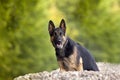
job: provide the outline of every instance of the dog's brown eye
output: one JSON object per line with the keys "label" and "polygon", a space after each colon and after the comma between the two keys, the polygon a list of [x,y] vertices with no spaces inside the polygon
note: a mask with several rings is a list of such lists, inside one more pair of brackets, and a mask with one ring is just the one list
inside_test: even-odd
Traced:
{"label": "dog's brown eye", "polygon": [[55,31],[54,35],[56,36],[57,34]]}
{"label": "dog's brown eye", "polygon": [[62,32],[60,32],[60,37],[62,34]]}

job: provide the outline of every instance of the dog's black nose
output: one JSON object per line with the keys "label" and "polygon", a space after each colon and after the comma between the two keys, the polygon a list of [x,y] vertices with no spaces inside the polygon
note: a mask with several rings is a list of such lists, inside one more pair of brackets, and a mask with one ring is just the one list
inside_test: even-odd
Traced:
{"label": "dog's black nose", "polygon": [[57,44],[60,44],[61,42],[61,40],[59,40],[58,39]]}
{"label": "dog's black nose", "polygon": [[61,42],[61,40],[58,40],[58,42]]}

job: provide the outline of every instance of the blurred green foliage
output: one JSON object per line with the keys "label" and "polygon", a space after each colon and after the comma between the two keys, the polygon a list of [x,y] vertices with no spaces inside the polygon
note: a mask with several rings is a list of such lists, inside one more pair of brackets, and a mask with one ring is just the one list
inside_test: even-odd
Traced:
{"label": "blurred green foliage", "polygon": [[120,43],[120,22],[119,24],[120,20],[120,1],[118,0],[76,0],[72,1],[64,0],[63,1],[62,3],[59,3],[59,1],[56,1],[57,5],[57,7],[65,13],[66,17],[70,23],[75,25],[76,26],[78,31],[79,31],[79,36],[76,36],[76,38],[77,40],[82,42],[84,46],[85,46],[92,52],[95,57],[97,61],[114,62],[119,63],[120,61],[120,49],[119,51]]}
{"label": "blurred green foliage", "polygon": [[50,0],[46,1],[42,0],[28,0],[30,1],[24,0],[0,0],[0,80],[12,80],[14,77],[28,73],[35,72],[44,71],[42,70],[47,70],[49,71],[58,68],[58,66],[56,60],[54,48],[52,46],[49,39],[48,28],[48,22],[51,18],[55,23],[55,24],[59,24],[60,20],[64,17],[67,23],[67,34],[74,40],[79,42],[89,49],[96,59],[96,61],[112,62],[116,63],[120,63],[120,49],[119,51],[120,43],[120,22],[120,1],[118,0],[76,0],[72,1],[64,0],[59,1],[57,0]]}
{"label": "blurred green foliage", "polygon": [[50,53],[54,51],[48,47],[51,45],[49,41],[49,39],[47,31],[47,23],[48,21],[46,13],[46,9],[48,6],[48,2],[44,3],[44,0],[39,0],[41,1],[35,0],[29,0],[31,1],[23,0],[0,0],[0,42],[0,80],[10,80],[14,77],[20,75],[31,72],[35,72],[44,70],[46,69],[48,70],[55,69],[53,68],[58,65],[54,64],[51,63],[55,62],[55,59],[54,54],[52,54]]}

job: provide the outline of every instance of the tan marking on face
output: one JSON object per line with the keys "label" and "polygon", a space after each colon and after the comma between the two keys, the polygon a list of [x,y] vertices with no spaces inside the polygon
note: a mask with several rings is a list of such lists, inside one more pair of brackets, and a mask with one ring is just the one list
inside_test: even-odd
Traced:
{"label": "tan marking on face", "polygon": [[66,41],[66,36],[63,36],[63,40]]}
{"label": "tan marking on face", "polygon": [[63,38],[62,46],[63,44],[63,47],[66,41],[66,36],[61,37]]}
{"label": "tan marking on face", "polygon": [[50,40],[52,43],[53,47],[55,47],[54,41],[52,40],[54,40],[54,36],[52,36],[51,35]]}
{"label": "tan marking on face", "polygon": [[54,36],[51,36],[50,39],[52,43],[54,39]]}

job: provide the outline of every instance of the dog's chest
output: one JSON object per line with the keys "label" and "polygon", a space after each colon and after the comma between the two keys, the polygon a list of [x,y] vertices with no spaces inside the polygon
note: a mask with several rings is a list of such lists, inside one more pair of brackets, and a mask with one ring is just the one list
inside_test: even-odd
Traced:
{"label": "dog's chest", "polygon": [[[73,52],[72,54],[66,57],[66,56],[63,57],[57,56],[57,60],[60,67],[61,68],[67,70],[65,71],[71,70],[71,71],[76,69],[77,63],[76,64],[77,60],[76,62],[77,52]],[[62,53],[61,52],[61,54],[62,54]]]}

